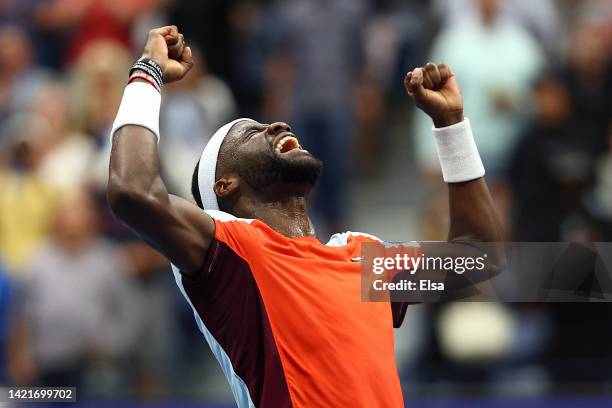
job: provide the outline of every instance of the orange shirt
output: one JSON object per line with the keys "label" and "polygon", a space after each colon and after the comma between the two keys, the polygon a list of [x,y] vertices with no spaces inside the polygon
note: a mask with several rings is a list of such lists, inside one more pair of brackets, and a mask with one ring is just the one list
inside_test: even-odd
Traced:
{"label": "orange shirt", "polygon": [[192,306],[199,326],[220,363],[231,386],[239,406],[277,407],[404,407],[394,354],[393,327],[401,323],[405,307],[396,310],[390,303],[361,302],[360,245],[364,242],[377,242],[371,235],[348,232],[334,235],[326,245],[312,237],[286,238],[258,220],[243,220],[218,211],[207,211],[215,220],[215,237],[202,274],[196,281],[184,277],[174,268],[178,284]]}

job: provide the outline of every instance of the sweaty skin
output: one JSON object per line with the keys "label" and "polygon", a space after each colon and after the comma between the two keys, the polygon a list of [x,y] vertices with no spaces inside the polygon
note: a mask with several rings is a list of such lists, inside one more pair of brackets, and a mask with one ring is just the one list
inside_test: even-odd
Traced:
{"label": "sweaty skin", "polygon": [[[160,175],[157,139],[154,134],[144,127],[128,125],[114,133],[107,195],[109,203],[115,215],[143,239],[163,254],[187,276],[195,277],[204,265],[214,233],[214,223],[211,217],[191,202],[169,194]],[[307,211],[307,198],[312,185],[302,182],[282,182],[255,191],[234,172],[222,173],[214,188],[218,197],[231,200],[231,213],[238,217],[259,219],[278,232],[289,237],[311,236],[315,233]],[[480,178],[469,182],[449,184],[450,221],[449,242],[495,242],[500,240],[500,233],[491,197],[484,179]],[[436,127],[449,126],[463,121],[463,103],[457,82],[450,68],[445,65],[427,64],[408,73],[404,81],[407,92],[419,107],[431,117]],[[181,80],[193,66],[191,52],[175,25],[151,30],[142,55],[152,59],[162,67],[165,83]],[[291,129],[288,124],[280,122],[266,124],[244,121],[235,125],[228,135],[238,155],[264,151]],[[304,151],[290,152],[291,160],[313,160],[312,156]],[[439,255],[441,250],[422,242],[423,251],[432,255]]]}

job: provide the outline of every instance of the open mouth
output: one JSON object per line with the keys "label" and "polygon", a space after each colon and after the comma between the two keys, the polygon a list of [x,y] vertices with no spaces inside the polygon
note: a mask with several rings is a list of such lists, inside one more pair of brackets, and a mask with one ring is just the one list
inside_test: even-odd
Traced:
{"label": "open mouth", "polygon": [[297,149],[301,149],[299,142],[296,137],[288,135],[278,140],[275,145],[274,149],[277,154],[283,154]]}

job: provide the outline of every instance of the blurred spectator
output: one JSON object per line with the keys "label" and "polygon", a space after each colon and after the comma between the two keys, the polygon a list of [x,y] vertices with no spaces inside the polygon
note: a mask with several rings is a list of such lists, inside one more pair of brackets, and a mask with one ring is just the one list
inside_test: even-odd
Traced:
{"label": "blurred spectator", "polygon": [[[111,42],[101,41],[91,44],[83,53],[81,57],[72,68],[69,79],[69,90],[71,126],[77,134],[86,135],[95,146],[96,154],[89,164],[88,180],[92,182],[100,192],[105,191],[108,174],[108,166],[111,146],[109,136],[110,129],[118,108],[126,81],[127,74],[133,58],[125,48]],[[80,148],[86,147],[81,143]]]}
{"label": "blurred spectator", "polygon": [[160,143],[160,153],[164,172],[175,193],[186,198],[191,198],[190,189],[193,170],[207,141],[219,127],[235,118],[237,114],[237,109],[235,101],[229,87],[219,78],[207,72],[206,62],[197,48],[192,46],[195,66],[184,80],[168,86],[161,115],[161,127],[164,137]]}
{"label": "blurred spectator", "polygon": [[593,124],[596,128],[594,133],[588,135],[589,142],[595,151],[604,152],[607,147],[606,132],[612,112],[612,67],[611,50],[605,42],[606,38],[604,34],[606,27],[598,20],[581,20],[571,37],[571,45],[568,56],[569,62],[567,73],[569,89],[576,114],[583,122]]}
{"label": "blurred spectator", "polygon": [[51,140],[48,147],[47,152],[42,160],[39,170],[40,177],[48,184],[58,190],[66,191],[80,186],[91,178],[91,163],[95,158],[96,146],[93,140],[89,137],[73,130],[69,118],[68,90],[65,84],[59,81],[50,81],[40,86],[34,97],[31,110],[45,118],[51,127]]}
{"label": "blurred spectator", "polygon": [[[232,54],[235,50],[230,46],[231,38],[235,33],[235,28],[229,28],[228,14],[235,3],[248,2],[259,5],[261,0],[246,1],[236,0],[229,1],[225,0],[182,0],[169,2],[169,9],[168,20],[180,27],[186,38],[188,38],[190,43],[196,44],[207,58],[211,72],[225,79],[229,79],[231,70],[232,60],[243,61],[245,54]],[[242,21],[242,29],[251,22]]]}
{"label": "blurred spectator", "polygon": [[355,173],[359,175],[366,175],[371,173],[380,159],[380,148],[382,143],[384,131],[384,121],[386,112],[386,108],[383,91],[381,84],[369,75],[365,74],[358,80],[354,92],[354,111],[355,119],[354,123],[355,141],[351,144],[350,155],[355,158],[353,163]]}
{"label": "blurred spectator", "polygon": [[[544,66],[544,57],[537,44],[525,29],[500,18],[500,0],[473,0],[478,4],[479,18],[443,30],[435,41],[430,59],[436,62],[443,61],[451,66],[461,86],[464,100],[465,113],[471,120],[477,144],[489,176],[503,176],[512,150],[524,124],[523,109],[526,104],[531,84]],[[433,139],[431,135],[431,122],[424,114],[419,114],[417,132],[418,140],[419,158],[426,169],[438,169]]]}
{"label": "blurred spectator", "polygon": [[16,114],[5,125],[3,131],[6,135],[0,151],[6,159],[7,166],[0,169],[0,253],[11,273],[23,272],[33,253],[48,234],[55,208],[56,192],[38,173],[43,158],[52,139],[52,128],[47,120],[39,115],[27,114]]}
{"label": "blurred spectator", "polygon": [[274,30],[267,30],[268,20],[272,18],[271,13],[266,13],[262,4],[253,0],[241,0],[233,3],[227,13],[228,24],[231,31],[229,35],[229,45],[231,66],[226,75],[231,82],[241,111],[241,116],[250,117],[258,117],[261,113],[261,107],[264,90],[265,63],[270,41],[269,35],[273,35]]}
{"label": "blurred spectator", "polygon": [[92,136],[98,147],[105,147],[109,142],[108,134],[123,92],[126,81],[127,73],[132,62],[132,57],[125,48],[111,42],[100,41],[93,43],[83,51],[82,55],[75,64],[71,73],[71,100],[73,108],[73,115],[77,120],[76,129],[81,132]]}
{"label": "blurred spectator", "polygon": [[81,386],[88,365],[121,357],[132,345],[137,319],[137,294],[127,276],[128,267],[127,262],[114,247],[98,235],[97,216],[92,199],[85,192],[74,192],[62,196],[56,215],[53,236],[33,259],[24,287],[23,323],[28,334],[26,343],[31,352],[35,370],[36,384],[48,386]]}
{"label": "blurred spectator", "polygon": [[130,48],[130,26],[137,16],[145,10],[153,2],[149,0],[132,0],[128,1],[114,0],[55,0],[50,2],[45,10],[49,23],[53,22],[57,26],[62,28],[70,33],[66,47],[66,61],[70,63],[79,59],[84,51],[93,43],[100,41],[106,41],[115,43],[126,48]]}
{"label": "blurred spectator", "polygon": [[[353,169],[357,176],[376,174],[382,164],[381,151],[385,144],[388,134],[386,127],[394,104],[384,97],[401,95],[402,101],[406,95],[398,84],[398,78],[402,78],[403,73],[398,72],[402,64],[399,60],[406,60],[421,50],[415,44],[424,42],[418,32],[423,26],[419,24],[419,13],[413,8],[411,12],[383,9],[369,15],[363,30],[363,73],[357,79],[353,96],[354,101],[353,105],[355,117],[355,141],[350,152],[353,157]],[[398,104],[400,109],[406,109],[402,104]],[[408,48],[411,52],[403,52]]]}
{"label": "blurred spectator", "polygon": [[[502,0],[500,14],[503,19],[519,25],[531,32],[540,43],[548,56],[555,60],[559,59],[563,43],[562,20],[559,9],[558,0],[540,0],[533,2],[522,0]],[[471,19],[477,19],[479,14],[478,5],[472,0],[434,0],[434,13],[441,18],[444,25],[462,24]]]}
{"label": "blurred spectator", "polygon": [[514,197],[515,215],[512,225],[515,226],[514,239],[518,241],[535,241],[552,242],[578,238],[571,232],[572,222],[582,215],[582,196],[592,181],[592,165],[594,154],[590,140],[593,136],[595,130],[591,122],[582,120],[574,115],[574,107],[567,88],[560,78],[549,75],[540,79],[535,86],[535,116],[518,146],[512,162],[510,174]]}
{"label": "blurred spectator", "polygon": [[132,49],[137,52],[143,49],[147,39],[149,31],[154,28],[173,24],[177,25],[173,22],[169,22],[167,14],[169,7],[176,1],[172,0],[147,0],[142,9],[137,16],[131,25],[131,39]]}
{"label": "blurred spectator", "polygon": [[29,37],[22,27],[13,25],[0,26],[0,120],[6,119],[10,114],[28,109],[32,98],[37,89],[48,77],[48,73],[35,65],[33,58],[33,52]]}
{"label": "blurred spectator", "polygon": [[349,147],[353,138],[353,90],[363,66],[361,29],[366,17],[367,5],[365,1],[351,0],[314,1],[304,0],[293,0],[280,3],[277,17],[270,21],[270,27],[276,31],[277,51],[271,62],[274,66],[268,79],[267,96],[281,93],[266,113],[271,120],[289,120],[302,145],[325,163],[325,168],[313,201],[313,208],[321,236],[343,229],[343,213],[345,202],[345,188],[349,173]]}

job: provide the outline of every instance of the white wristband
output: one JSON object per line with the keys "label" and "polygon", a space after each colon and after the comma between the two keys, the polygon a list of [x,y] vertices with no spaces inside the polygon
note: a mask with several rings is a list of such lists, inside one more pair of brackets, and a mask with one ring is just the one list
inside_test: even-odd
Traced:
{"label": "white wristband", "polygon": [[142,126],[150,130],[157,137],[158,143],[160,138],[159,131],[159,120],[161,100],[161,94],[151,84],[142,82],[132,82],[126,86],[117,115],[113,124],[110,136],[112,141],[114,133],[123,126],[128,125],[137,125]]}
{"label": "white wristband", "polygon": [[444,181],[448,183],[458,183],[473,180],[484,176],[485,170],[483,165],[474,140],[469,119],[465,118],[462,122],[443,128],[434,128],[433,131],[435,137],[438,155],[442,170]]}

